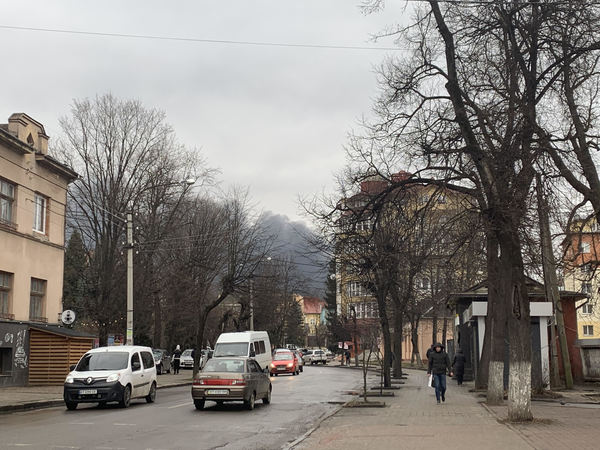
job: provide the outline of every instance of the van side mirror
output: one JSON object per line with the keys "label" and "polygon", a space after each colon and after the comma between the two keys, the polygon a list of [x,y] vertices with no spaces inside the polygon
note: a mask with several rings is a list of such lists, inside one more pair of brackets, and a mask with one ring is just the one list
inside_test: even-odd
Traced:
{"label": "van side mirror", "polygon": [[76,366],[77,365],[73,364],[69,366],[69,370],[72,371],[74,371],[76,367]]}
{"label": "van side mirror", "polygon": [[249,355],[250,357],[254,357],[256,356],[256,352],[252,350],[253,351],[250,351]]}

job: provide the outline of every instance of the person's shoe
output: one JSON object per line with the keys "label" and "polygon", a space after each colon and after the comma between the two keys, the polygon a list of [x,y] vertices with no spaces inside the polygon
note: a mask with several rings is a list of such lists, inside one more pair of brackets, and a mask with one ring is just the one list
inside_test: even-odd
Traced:
{"label": "person's shoe", "polygon": [[438,404],[440,404],[440,400],[438,398],[437,403]]}
{"label": "person's shoe", "polygon": [[444,392],[441,396],[442,402],[445,402],[445,395]]}

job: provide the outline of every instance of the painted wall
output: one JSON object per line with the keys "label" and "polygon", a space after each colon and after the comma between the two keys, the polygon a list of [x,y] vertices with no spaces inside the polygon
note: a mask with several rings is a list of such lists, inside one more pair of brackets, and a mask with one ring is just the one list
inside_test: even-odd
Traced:
{"label": "painted wall", "polygon": [[27,325],[7,322],[0,322],[0,352],[2,355],[2,373],[0,373],[0,387],[13,386],[22,386],[27,384],[28,380],[29,352],[29,335]]}

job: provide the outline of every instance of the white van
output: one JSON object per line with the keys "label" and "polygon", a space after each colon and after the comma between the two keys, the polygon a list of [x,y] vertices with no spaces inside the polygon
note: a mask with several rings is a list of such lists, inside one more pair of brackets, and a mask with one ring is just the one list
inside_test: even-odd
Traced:
{"label": "white van", "polygon": [[216,341],[213,357],[223,357],[240,356],[251,357],[256,360],[263,370],[268,371],[272,360],[270,340],[267,331],[247,331],[241,332],[222,333]]}
{"label": "white van", "polygon": [[149,347],[139,346],[110,346],[93,349],[84,354],[77,365],[71,367],[71,372],[67,375],[64,385],[64,399],[66,406],[69,410],[76,409],[79,403],[97,403],[104,405],[109,402],[118,402],[121,407],[128,407],[132,398],[145,398],[148,403],[154,403],[156,395],[156,368],[152,351]]}

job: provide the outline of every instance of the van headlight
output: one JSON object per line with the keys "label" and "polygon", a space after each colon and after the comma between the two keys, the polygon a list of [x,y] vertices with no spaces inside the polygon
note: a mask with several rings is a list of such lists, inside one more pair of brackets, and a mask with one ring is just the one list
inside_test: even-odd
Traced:
{"label": "van headlight", "polygon": [[112,374],[107,377],[106,381],[107,383],[114,382],[118,381],[120,377],[120,374],[118,373],[114,374]]}
{"label": "van headlight", "polygon": [[70,375],[69,374],[66,378],[65,383],[70,384],[72,384],[74,381],[74,377]]}

